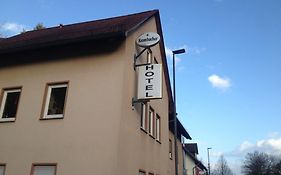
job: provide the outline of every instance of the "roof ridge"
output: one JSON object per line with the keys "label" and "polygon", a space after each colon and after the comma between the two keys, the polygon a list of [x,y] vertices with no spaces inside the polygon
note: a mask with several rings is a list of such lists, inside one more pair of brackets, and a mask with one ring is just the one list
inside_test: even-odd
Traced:
{"label": "roof ridge", "polygon": [[159,12],[158,8],[153,10],[151,10],[135,13],[134,13],[126,15],[122,15],[113,17],[103,18],[87,21],[74,23],[68,24],[62,24],[62,23],[57,26],[53,26],[44,28],[37,30],[30,30],[23,33],[18,34],[7,38],[2,38],[5,39],[6,39],[18,36],[24,34],[42,31],[50,30],[60,28],[71,26],[87,24],[94,22],[97,22],[111,20],[120,18],[129,17],[135,16],[147,13],[152,13],[151,16]]}
{"label": "roof ridge", "polygon": [[95,20],[64,25],[55,26],[38,30],[34,30],[30,31],[1,40],[0,45],[0,52],[12,52],[13,49],[20,50],[34,49],[35,48],[44,47],[53,45],[62,44],[85,41],[86,40],[91,40],[103,37],[103,38],[111,36],[119,36],[126,37],[129,32],[135,29],[149,19],[154,16],[158,15],[160,10],[150,10],[147,11],[125,15]]}

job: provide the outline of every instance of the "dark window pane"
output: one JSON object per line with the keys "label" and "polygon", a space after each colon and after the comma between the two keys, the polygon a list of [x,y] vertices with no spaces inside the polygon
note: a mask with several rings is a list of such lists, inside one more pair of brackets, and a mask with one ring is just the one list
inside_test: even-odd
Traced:
{"label": "dark window pane", "polygon": [[66,91],[67,87],[61,87],[57,88],[52,88],[50,98],[48,109],[48,115],[63,114],[63,112],[65,100]]}
{"label": "dark window pane", "polygon": [[16,113],[19,99],[20,93],[21,92],[8,92],[7,95],[5,105],[3,112],[2,118],[15,118]]}

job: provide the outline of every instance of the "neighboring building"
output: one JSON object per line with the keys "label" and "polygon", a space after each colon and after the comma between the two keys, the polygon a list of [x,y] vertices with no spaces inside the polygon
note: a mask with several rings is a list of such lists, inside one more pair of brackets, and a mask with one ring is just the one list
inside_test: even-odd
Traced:
{"label": "neighboring building", "polygon": [[196,143],[187,143],[189,144],[184,144],[183,146],[185,157],[184,165],[185,173],[187,175],[204,175],[208,174],[207,168],[204,166],[202,162],[197,159],[198,152],[198,148]]}
{"label": "neighboring building", "polygon": [[[163,38],[159,14],[158,10],[154,10],[136,14],[70,25],[61,25],[56,27],[26,32],[0,41],[0,88],[1,92],[0,101],[0,175],[18,175],[22,174],[41,175],[88,175],[92,174],[103,175],[137,175],[174,175],[173,146],[173,129],[169,127],[173,106],[172,96],[164,47]],[[136,96],[136,78],[137,74],[134,68],[134,55],[142,50],[135,43],[135,38],[146,32],[157,32],[161,37],[160,43],[152,48],[152,63],[158,63],[163,65],[163,98],[145,103],[137,103],[132,107],[132,98]],[[179,175],[183,174],[183,156],[180,154],[182,150],[180,139],[182,135],[188,139],[191,138],[178,120],[179,132]],[[136,61],[140,64],[147,62],[146,52]]]}
{"label": "neighboring building", "polygon": [[[185,160],[183,146],[184,142],[184,138],[192,140],[189,134],[178,119],[177,120],[177,139],[178,157],[178,175],[183,175],[184,171],[184,166]],[[169,135],[170,149],[169,153],[171,161],[170,168],[170,169],[174,170],[172,172],[175,172],[175,166],[174,157],[175,159],[174,152],[175,152],[174,147],[174,129],[173,116],[174,115],[170,114],[169,125],[170,132]],[[176,173],[172,173],[174,174]]]}

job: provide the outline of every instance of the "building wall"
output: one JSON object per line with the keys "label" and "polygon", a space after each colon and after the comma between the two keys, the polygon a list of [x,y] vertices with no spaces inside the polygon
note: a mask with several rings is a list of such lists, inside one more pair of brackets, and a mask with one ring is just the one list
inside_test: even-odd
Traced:
{"label": "building wall", "polygon": [[[136,96],[137,88],[137,75],[133,68],[133,59],[134,53],[141,51],[141,49],[135,45],[135,39],[145,32],[157,32],[155,22],[155,18],[152,18],[148,21],[137,30],[130,33],[126,41],[126,56],[124,57],[125,65],[123,75],[126,80],[123,85],[123,94],[122,109],[120,133],[121,134],[118,151],[118,170],[119,174],[138,174],[138,169],[145,170],[147,174],[150,173],[161,175],[171,174],[168,165],[169,160],[168,153],[168,142],[169,138],[168,136],[169,132],[168,125],[168,97],[166,84],[163,73],[163,99],[157,100],[152,100],[147,104],[153,107],[156,113],[160,114],[161,120],[161,143],[158,142],[147,133],[140,129],[140,104],[137,104],[133,110],[131,106],[131,101],[134,96]],[[158,63],[162,63],[162,58],[160,52],[159,44],[152,48],[153,56],[157,59]],[[146,52],[138,59],[138,63],[146,63]]]}
{"label": "building wall", "polygon": [[[123,61],[124,49],[120,48],[113,53],[98,54],[77,58],[62,59],[58,61],[53,61],[7,67],[0,67],[0,88],[18,86],[22,86],[22,91],[17,114],[16,121],[9,123],[0,123],[0,162],[6,163],[6,175],[29,174],[31,170],[32,163],[57,163],[57,174],[66,174],[70,175],[79,174],[112,174],[116,170],[117,158],[117,150],[115,146],[119,144],[120,136],[121,105],[123,82]],[[46,83],[47,82],[69,81],[69,88],[65,110],[65,115],[64,119],[49,120],[39,120],[41,112]],[[56,54],[50,54],[48,57],[55,59]],[[21,59],[28,59],[23,54]]]}
{"label": "building wall", "polygon": [[[184,171],[184,154],[182,144],[180,140],[178,138],[177,140],[178,156],[178,175],[183,175]],[[169,164],[169,168],[171,172],[171,174],[175,174],[175,158],[174,141],[174,135],[170,130],[169,132],[169,138],[172,142],[172,159],[170,159]]]}
{"label": "building wall", "polygon": [[[75,175],[80,174],[100,174],[104,175],[121,174],[138,174],[139,169],[156,174],[163,175],[174,174],[168,154],[169,133],[168,124],[168,98],[166,84],[163,78],[163,99],[153,101],[149,103],[161,117],[161,144],[140,129],[140,116],[139,103],[132,109],[131,102],[132,98],[136,93],[136,73],[133,69],[133,55],[136,49],[135,40],[139,35],[147,31],[156,32],[155,19],[152,18],[137,30],[131,33],[126,40],[115,51],[105,53],[101,52],[77,57],[78,48],[73,55],[68,55],[66,59],[56,59],[56,53],[45,52],[43,56],[55,60],[14,66],[0,67],[0,88],[22,86],[22,91],[15,122],[0,123],[0,163],[6,163],[6,175],[26,174],[30,173],[32,163],[57,163],[57,174]],[[69,86],[64,119],[39,120],[41,112],[46,83],[69,81]],[[153,53],[160,64],[161,57],[158,45],[153,48]],[[18,55],[23,59],[29,59],[24,55]],[[96,48],[88,46],[90,50]]]}
{"label": "building wall", "polygon": [[193,168],[195,167],[195,162],[186,154],[185,153],[186,158],[185,156],[186,159],[185,166],[187,170],[187,175],[194,175],[193,172],[193,170],[195,174],[195,172]]}

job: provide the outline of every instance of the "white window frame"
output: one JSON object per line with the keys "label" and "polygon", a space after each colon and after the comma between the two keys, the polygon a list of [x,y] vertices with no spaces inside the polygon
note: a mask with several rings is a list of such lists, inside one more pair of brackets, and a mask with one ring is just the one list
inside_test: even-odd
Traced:
{"label": "white window frame", "polygon": [[0,170],[2,167],[2,170],[0,172],[2,171],[2,174],[0,174],[1,175],[5,175],[5,173],[6,165],[4,164],[0,164]]}
{"label": "white window frame", "polygon": [[161,137],[160,130],[161,124],[160,117],[157,113],[156,115],[156,130],[155,128],[156,134],[155,132],[156,140],[159,141],[160,141],[160,135]]}
{"label": "white window frame", "polygon": [[141,129],[147,130],[146,129],[146,104],[145,103],[141,103]]}
{"label": "white window frame", "polygon": [[[10,121],[15,121],[16,117],[15,115],[13,118],[2,118],[2,117],[4,110],[4,106],[5,108],[8,93],[19,92],[21,93],[21,88],[14,88],[12,89],[4,89],[3,92],[3,96],[1,101],[0,112],[0,120],[1,122]],[[18,109],[18,106],[17,107]]]}
{"label": "white window frame", "polygon": [[53,169],[53,174],[50,175],[56,175],[57,169],[57,165],[55,164],[33,164],[32,167],[32,171],[31,175],[37,175],[35,174],[36,172],[36,168],[41,167],[52,167]]}
{"label": "white window frame", "polygon": [[[62,118],[64,117],[64,113],[66,104],[67,93],[68,89],[68,83],[66,82],[64,83],[48,84],[47,92],[45,100],[44,110],[43,117],[41,118],[46,119],[51,119]],[[57,88],[62,88],[60,87],[65,87],[67,88],[65,96],[65,99],[63,113],[61,114],[56,114],[48,115],[48,109],[50,101],[50,97],[51,95],[52,89]]]}
{"label": "white window frame", "polygon": [[148,130],[150,135],[153,136],[154,136],[154,124],[155,112],[153,108],[151,107],[149,107],[149,112],[148,119],[149,117],[148,121],[149,119],[148,123],[149,121]]}
{"label": "white window frame", "polygon": [[173,156],[172,151],[173,153],[173,143],[171,139],[169,139],[169,157],[171,160]]}

